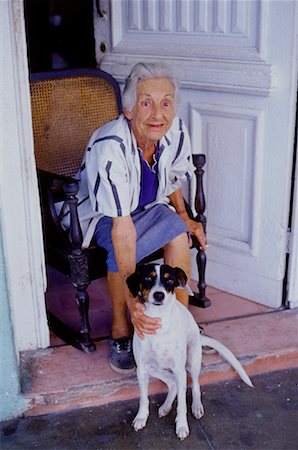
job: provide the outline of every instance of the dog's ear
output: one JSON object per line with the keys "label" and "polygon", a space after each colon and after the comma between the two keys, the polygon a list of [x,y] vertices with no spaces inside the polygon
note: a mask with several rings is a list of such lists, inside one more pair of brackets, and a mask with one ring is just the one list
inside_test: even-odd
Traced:
{"label": "dog's ear", "polygon": [[127,278],[126,282],[131,293],[133,297],[137,297],[139,293],[140,289],[140,272],[138,271],[136,271]]}
{"label": "dog's ear", "polygon": [[186,287],[185,286],[187,282],[187,277],[185,272],[181,268],[177,267],[175,269],[177,281],[177,286],[184,287]]}

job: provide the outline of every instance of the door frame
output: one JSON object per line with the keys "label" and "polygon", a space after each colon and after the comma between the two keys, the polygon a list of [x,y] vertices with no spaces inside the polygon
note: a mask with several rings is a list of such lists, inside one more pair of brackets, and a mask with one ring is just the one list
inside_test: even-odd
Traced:
{"label": "door frame", "polygon": [[3,66],[0,72],[1,104],[0,134],[2,138],[1,173],[0,181],[1,227],[4,251],[5,271],[11,316],[17,353],[23,350],[30,350],[49,346],[49,330],[47,322],[44,293],[46,289],[46,280],[40,206],[34,151],[30,99],[29,79],[24,16],[23,0],[8,0],[0,2],[0,32],[1,42],[6,43],[2,47],[1,63]]}
{"label": "door frame", "polygon": [[[296,162],[294,170],[294,187],[293,198],[291,227],[290,231],[289,254],[289,261],[287,279],[286,306],[292,309],[298,307],[298,124],[296,124]],[[296,106],[296,112],[297,110],[297,104]]]}

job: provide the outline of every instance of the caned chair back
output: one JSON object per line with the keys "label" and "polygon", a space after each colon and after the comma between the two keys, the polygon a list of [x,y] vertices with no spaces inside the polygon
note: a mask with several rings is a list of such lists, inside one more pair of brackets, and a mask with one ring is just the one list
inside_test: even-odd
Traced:
{"label": "caned chair back", "polygon": [[37,166],[40,170],[72,178],[79,169],[86,146],[94,130],[109,121],[118,117],[121,112],[121,103],[119,86],[109,74],[98,69],[93,69],[54,72],[46,74],[32,74],[30,83],[35,155]]}

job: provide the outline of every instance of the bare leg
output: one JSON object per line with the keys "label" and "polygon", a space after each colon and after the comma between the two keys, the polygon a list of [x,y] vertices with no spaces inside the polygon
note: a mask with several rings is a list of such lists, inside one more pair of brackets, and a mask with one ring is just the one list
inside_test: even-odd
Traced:
{"label": "bare leg", "polygon": [[112,337],[115,339],[122,337],[128,337],[131,335],[132,331],[131,325],[129,323],[127,313],[127,305],[125,295],[126,287],[124,283],[123,278],[118,272],[108,272],[107,278],[112,302],[112,311],[113,315],[112,324]]}
{"label": "bare leg", "polygon": [[[183,269],[187,276],[188,281],[190,278],[190,270],[191,266],[190,259],[190,254],[188,238],[187,234],[183,233],[178,236],[170,242],[164,246],[164,260],[166,264]],[[177,299],[186,306],[188,306],[189,299],[189,295],[185,289],[177,289],[176,292]]]}
{"label": "bare leg", "polygon": [[136,247],[136,234],[135,227],[130,216],[124,216],[126,217],[113,218],[112,235],[112,240],[117,264],[119,272],[108,272],[108,283],[112,301],[113,316],[112,327],[112,337],[115,339],[121,337],[127,337],[131,335],[131,328],[128,321],[127,312],[127,302],[129,295],[126,283],[126,279],[130,274],[134,272],[136,263],[135,261]]}

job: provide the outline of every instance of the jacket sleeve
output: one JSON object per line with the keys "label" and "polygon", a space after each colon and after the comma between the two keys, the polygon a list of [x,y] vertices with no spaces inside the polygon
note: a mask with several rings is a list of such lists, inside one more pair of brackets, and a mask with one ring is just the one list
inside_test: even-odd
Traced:
{"label": "jacket sleeve", "polygon": [[131,201],[127,163],[125,157],[125,150],[124,143],[112,136],[94,142],[86,151],[86,166],[89,195],[93,211],[111,217],[118,217],[125,216],[130,214],[130,205]]}
{"label": "jacket sleeve", "polygon": [[171,159],[169,162],[168,183],[166,189],[166,195],[169,195],[181,187],[185,182],[189,182],[194,173],[194,166],[192,162],[192,156],[190,139],[188,131],[182,120],[177,118],[170,129],[169,138],[171,142],[172,151],[171,152]]}

